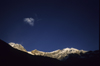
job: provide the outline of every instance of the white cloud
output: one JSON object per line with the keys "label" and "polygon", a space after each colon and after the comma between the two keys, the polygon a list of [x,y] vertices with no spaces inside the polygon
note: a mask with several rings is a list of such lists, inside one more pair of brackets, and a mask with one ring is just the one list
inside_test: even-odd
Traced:
{"label": "white cloud", "polygon": [[24,22],[28,23],[29,25],[34,26],[34,19],[32,18],[24,18]]}

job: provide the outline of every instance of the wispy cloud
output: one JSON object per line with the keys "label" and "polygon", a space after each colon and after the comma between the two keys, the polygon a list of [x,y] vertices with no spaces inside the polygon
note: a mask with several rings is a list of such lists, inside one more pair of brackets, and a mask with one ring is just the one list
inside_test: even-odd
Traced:
{"label": "wispy cloud", "polygon": [[28,23],[29,25],[34,26],[34,19],[32,18],[24,18],[24,22]]}

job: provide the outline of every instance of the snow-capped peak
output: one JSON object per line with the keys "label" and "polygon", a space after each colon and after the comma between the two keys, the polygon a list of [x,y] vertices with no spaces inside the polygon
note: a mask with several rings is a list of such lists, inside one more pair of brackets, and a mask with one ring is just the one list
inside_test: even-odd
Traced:
{"label": "snow-capped peak", "polygon": [[14,47],[15,43],[11,42],[8,44],[13,47]]}
{"label": "snow-capped peak", "polygon": [[9,45],[14,48],[19,50],[27,52],[25,48],[24,50],[24,48],[21,44],[10,42]]}

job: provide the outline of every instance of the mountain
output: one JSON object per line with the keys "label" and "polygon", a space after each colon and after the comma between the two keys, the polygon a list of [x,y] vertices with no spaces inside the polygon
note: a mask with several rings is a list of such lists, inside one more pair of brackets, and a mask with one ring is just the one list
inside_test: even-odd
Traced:
{"label": "mountain", "polygon": [[[66,57],[70,56],[68,55],[74,53],[75,55],[75,53],[79,55],[82,54],[86,53],[87,52],[89,51],[80,50],[73,48],[65,48],[61,50],[60,49],[50,52],[46,52],[40,51],[36,49],[31,51],[31,52],[25,50],[23,46],[21,44],[9,43],[10,47],[11,45],[12,47],[22,51],[24,51],[32,55],[36,55],[45,56],[53,58],[60,60],[64,60],[68,58]],[[80,55],[80,57],[81,57],[81,56]]]}
{"label": "mountain", "polygon": [[63,65],[62,62],[61,62],[58,60],[53,58],[41,56],[31,55],[26,52],[24,52],[20,50],[16,49],[12,47],[7,43],[1,40],[0,41],[0,51],[1,49],[0,54],[0,66],[62,66]]}
{"label": "mountain", "polygon": [[82,53],[80,58],[80,55],[74,54],[70,54],[68,58],[62,62],[65,63],[66,66],[100,66],[100,51],[98,50],[94,50],[96,51],[89,51],[83,54]]}
{"label": "mountain", "polygon": [[33,55],[38,55],[45,56],[58,59],[58,60],[62,60],[65,59],[66,56],[69,56],[69,54],[76,53],[80,55],[80,53],[84,53],[83,54],[87,52],[87,51],[75,49],[76,48],[67,48],[60,50],[60,49],[50,52],[45,52],[39,51],[36,49],[31,51],[30,53]]}
{"label": "mountain", "polygon": [[8,44],[12,47],[22,51],[27,52],[25,48],[20,44],[16,44],[12,42],[11,42]]}
{"label": "mountain", "polygon": [[47,52],[39,51],[37,49],[30,51],[32,52],[26,51],[28,52],[22,50],[25,50],[23,46],[23,49],[21,49],[22,47],[22,45],[18,44],[10,44],[9,42],[9,44],[1,40],[0,41],[0,51],[1,49],[0,56],[0,66],[100,66],[100,54],[99,50],[92,51],[88,51],[80,50],[73,48],[65,48],[61,50],[59,49],[51,52]]}

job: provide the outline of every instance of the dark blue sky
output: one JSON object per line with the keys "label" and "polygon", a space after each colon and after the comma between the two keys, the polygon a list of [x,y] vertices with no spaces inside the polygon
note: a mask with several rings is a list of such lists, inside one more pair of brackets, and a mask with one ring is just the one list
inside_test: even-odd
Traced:
{"label": "dark blue sky", "polygon": [[[49,1],[39,0],[36,1],[32,0],[8,0],[10,1],[6,0],[7,1],[2,0],[0,4],[1,8],[0,13],[0,39],[1,39],[8,43],[11,42],[18,43],[23,45],[27,51],[30,51],[36,49],[42,51],[48,52],[53,51],[59,49],[68,48],[66,47],[71,48],[71,47],[76,48],[80,50],[82,49],[85,50],[98,50],[99,48],[99,0],[52,0],[54,1],[48,0]],[[34,20],[34,26],[30,25],[23,20],[26,18],[33,18]]]}

